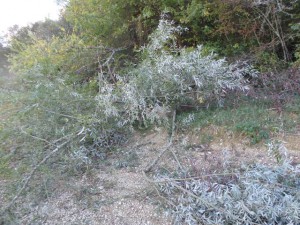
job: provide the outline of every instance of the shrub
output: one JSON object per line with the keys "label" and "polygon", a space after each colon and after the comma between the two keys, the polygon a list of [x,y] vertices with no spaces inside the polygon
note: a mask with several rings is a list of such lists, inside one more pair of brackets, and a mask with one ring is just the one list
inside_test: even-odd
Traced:
{"label": "shrub", "polygon": [[158,121],[162,122],[167,116],[169,111],[176,110],[183,104],[188,102],[196,106],[201,104],[207,99],[215,98],[221,106],[225,90],[239,89],[244,90],[248,88],[243,77],[244,73],[249,73],[255,76],[255,72],[249,65],[245,64],[242,67],[240,63],[228,64],[225,59],[218,59],[214,53],[208,54],[204,53],[201,45],[194,49],[179,48],[176,43],[176,35],[185,30],[180,27],[175,27],[173,22],[163,19],[161,19],[157,29],[151,36],[149,44],[142,51],[144,58],[141,63],[134,68],[127,74],[126,78],[119,78],[119,83],[115,89],[104,85],[97,98],[103,101],[114,102],[119,102],[109,109],[113,113],[117,112],[117,106],[122,103],[123,110],[130,121],[138,120],[145,124],[147,120],[151,122]]}

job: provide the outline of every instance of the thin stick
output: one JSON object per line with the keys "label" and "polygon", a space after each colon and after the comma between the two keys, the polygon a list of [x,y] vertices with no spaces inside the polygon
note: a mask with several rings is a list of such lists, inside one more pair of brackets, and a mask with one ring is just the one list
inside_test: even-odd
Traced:
{"label": "thin stick", "polygon": [[[161,195],[158,189],[157,190],[157,186],[156,184],[152,185],[154,186],[155,190],[157,193],[157,194],[159,197],[160,198],[164,201],[168,203],[168,204],[174,206],[172,207],[176,207],[176,205],[165,197]],[[143,170],[143,173],[142,171],[143,175],[145,178],[149,183],[153,183],[153,181],[147,177],[147,176]]]}
{"label": "thin stick", "polygon": [[31,137],[34,139],[39,140],[45,142],[49,145],[52,145],[52,143],[45,139],[32,135],[28,133],[21,128],[20,127],[21,133],[22,133]]}
{"label": "thin stick", "polygon": [[58,146],[45,157],[34,167],[25,180],[22,186],[14,197],[7,206],[3,207],[5,208],[1,210],[3,211],[0,211],[0,215],[1,215],[12,207],[12,206],[20,196],[25,189],[29,183],[31,179],[40,166],[44,164],[49,158],[55,154],[64,146],[68,143],[70,142],[70,138],[69,140],[65,142]]}
{"label": "thin stick", "polygon": [[46,112],[58,115],[69,118],[78,120],[78,118],[76,117],[65,114],[60,113],[52,111],[53,110],[49,110],[44,107],[42,107],[45,112],[46,110]]}
{"label": "thin stick", "polygon": [[166,147],[162,149],[162,150],[152,163],[145,169],[144,170],[145,174],[146,173],[150,172],[155,165],[156,165],[159,160],[164,154],[168,149],[169,151],[169,149],[173,142],[173,139],[175,127],[176,111],[175,109],[173,112],[172,129],[172,131],[171,136],[168,143]]}
{"label": "thin stick", "polygon": [[219,174],[209,174],[198,176],[193,177],[179,178],[170,179],[172,178],[165,179],[155,180],[151,181],[154,183],[165,183],[169,182],[180,181],[195,180],[207,177],[218,176],[222,176],[237,175],[237,173],[221,173]]}
{"label": "thin stick", "polygon": [[42,141],[47,143],[48,144],[43,147],[47,147],[51,145],[51,146],[55,146],[56,143],[60,141],[73,135],[74,134],[70,134],[62,137],[56,140],[52,141],[51,142],[45,139],[41,138],[37,136],[32,135],[28,133],[21,128],[20,127],[21,132],[33,138],[34,139]]}
{"label": "thin stick", "polygon": [[176,108],[173,112],[172,127],[171,136],[169,141],[169,145],[172,145],[174,136],[175,128],[176,113]]}
{"label": "thin stick", "polygon": [[179,167],[183,172],[184,170],[184,169],[179,160],[177,156],[173,150],[170,150]]}
{"label": "thin stick", "polygon": [[163,155],[169,148],[169,143],[168,146],[163,149],[155,159],[144,171],[146,173],[150,172],[152,169]]}

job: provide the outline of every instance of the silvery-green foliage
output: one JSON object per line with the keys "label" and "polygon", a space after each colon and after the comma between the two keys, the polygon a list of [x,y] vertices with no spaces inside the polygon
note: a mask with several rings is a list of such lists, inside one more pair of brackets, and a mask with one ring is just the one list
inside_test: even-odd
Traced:
{"label": "silvery-green foliage", "polygon": [[[196,224],[239,224],[243,225],[252,224],[272,225],[299,224],[300,220],[300,168],[292,166],[286,162],[281,165],[273,168],[262,165],[256,165],[249,167],[243,172],[237,172],[234,177],[224,176],[210,180],[198,179],[194,179],[178,181],[173,180],[165,183],[160,183],[159,188],[163,195],[171,202],[170,206],[175,218],[176,224],[187,224],[191,225]],[[169,176],[162,176],[158,179],[169,179]],[[178,186],[186,190],[179,189]]]}
{"label": "silvery-green foliage", "polygon": [[[174,26],[173,22],[163,19],[161,19],[157,29],[151,36],[149,44],[143,48],[144,60],[140,63],[127,74],[127,79],[119,79],[117,90],[109,87],[104,87],[99,97],[103,102],[107,101],[107,105],[111,108],[107,109],[107,114],[115,114],[117,110],[116,106],[122,102],[123,111],[127,117],[129,121],[139,120],[142,121],[163,121],[167,116],[169,111],[175,109],[183,103],[188,102],[192,102],[196,104],[202,103],[203,99],[207,99],[213,96],[221,102],[221,96],[224,90],[233,89],[237,89],[246,90],[247,86],[244,81],[243,76],[244,73],[254,73],[251,67],[247,65],[240,66],[238,63],[232,64],[227,63],[225,59],[217,59],[215,54],[204,54],[202,45],[194,49],[180,48],[176,45],[176,35],[185,30]],[[120,102],[117,104],[111,104],[116,102]]]}
{"label": "silvery-green foliage", "polygon": [[84,146],[80,146],[78,149],[74,150],[73,151],[71,155],[71,156],[77,163],[78,164],[82,164],[87,165],[91,164],[91,160],[89,156],[89,150]]}
{"label": "silvery-green foliage", "polygon": [[117,145],[121,143],[125,140],[123,130],[123,126],[116,124],[120,121],[117,113],[115,113],[111,107],[106,107],[111,103],[103,101],[99,103],[95,97],[68,83],[68,77],[58,78],[49,78],[39,73],[39,67],[32,70],[28,76],[24,76],[24,82],[23,86],[27,88],[23,93],[26,95],[22,103],[24,106],[18,115],[22,121],[22,133],[26,141],[22,140],[24,144],[28,145],[28,149],[41,149],[41,153],[45,151],[45,140],[48,147],[57,144],[57,140],[64,140],[72,137],[71,143],[64,148],[69,151],[72,159],[81,163],[86,164],[91,163],[90,158],[103,157],[103,153],[109,148]]}
{"label": "silvery-green foliage", "polygon": [[177,47],[176,46],[176,35],[187,30],[179,26],[175,26],[175,25],[174,21],[170,21],[166,19],[165,20],[165,15],[162,15],[161,21],[160,19],[157,29],[150,35],[151,42],[150,40],[150,42],[145,49],[147,52],[148,50],[150,54],[153,53],[158,50],[159,51],[163,49],[166,46],[167,42],[170,46],[172,50],[176,51]]}
{"label": "silvery-green foliage", "polygon": [[189,126],[193,123],[195,119],[195,116],[192,112],[191,114],[187,114],[189,115],[182,120],[182,124],[184,127],[188,127]]}

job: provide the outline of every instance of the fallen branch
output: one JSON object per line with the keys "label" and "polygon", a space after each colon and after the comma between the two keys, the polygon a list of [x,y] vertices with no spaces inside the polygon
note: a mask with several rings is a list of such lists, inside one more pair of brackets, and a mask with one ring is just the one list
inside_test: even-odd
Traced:
{"label": "fallen branch", "polygon": [[178,182],[182,181],[195,180],[199,180],[207,177],[220,176],[235,176],[238,174],[233,172],[231,173],[227,173],[211,174],[207,174],[198,176],[182,178],[166,178],[157,180],[153,180],[150,182],[155,183],[163,183],[174,182],[178,181]]}
{"label": "fallen branch", "polygon": [[[171,206],[176,207],[176,205],[165,197],[160,194],[159,190],[158,190],[156,185],[154,184],[153,186],[155,190],[157,193],[158,197],[162,199],[162,200],[166,202],[170,205],[173,205]],[[149,183],[153,183],[156,182],[147,177],[146,173],[143,171],[143,175],[146,181],[148,181]]]}
{"label": "fallen branch", "polygon": [[45,142],[49,145],[52,145],[52,143],[47,140],[43,138],[41,138],[37,136],[33,135],[29,133],[28,133],[22,129],[22,126],[20,129],[21,133],[22,133],[31,137],[34,139]]}
{"label": "fallen branch", "polygon": [[178,165],[182,172],[183,170],[184,172],[184,169],[179,160],[176,154],[173,150],[170,150],[174,158]]}
{"label": "fallen branch", "polygon": [[34,167],[27,177],[27,178],[24,179],[24,182],[22,186],[12,200],[0,211],[0,215],[2,215],[8,210],[9,210],[16,201],[20,196],[27,186],[35,173],[39,168],[42,165],[52,156],[57,153],[60,149],[68,143],[70,142],[70,139],[58,146],[46,156]]}
{"label": "fallen branch", "polygon": [[[237,216],[236,216],[229,212],[227,212],[221,208],[217,207],[214,205],[206,201],[202,198],[196,195],[192,192],[180,186],[173,182],[172,185],[179,189],[180,190],[188,195],[197,199],[201,202],[208,207],[209,207],[215,210],[223,213],[228,215],[236,220],[241,222],[242,223],[244,222],[243,219],[242,219]],[[250,224],[254,224],[258,225],[257,223],[252,223]]]}
{"label": "fallen branch", "polygon": [[159,160],[164,154],[167,150],[169,150],[170,145],[168,144],[159,154],[155,159],[144,171],[146,173],[150,172],[152,169],[156,164]]}
{"label": "fallen branch", "polygon": [[63,139],[71,137],[74,134],[70,134],[62,137],[58,139],[53,141],[49,141],[45,139],[41,138],[37,136],[32,135],[22,129],[22,126],[20,129],[21,133],[25,133],[24,134],[29,136],[33,138],[34,139],[45,142],[46,144],[47,142],[47,145],[43,147],[45,148],[49,146],[55,147],[56,143],[57,143],[63,140]]}
{"label": "fallen branch", "polygon": [[[178,185],[174,182],[172,182],[172,185],[175,186],[175,187],[188,195],[193,197],[197,199],[205,205],[217,211],[227,214],[233,218],[242,222],[244,222],[240,218],[232,214],[227,212],[221,208],[217,207],[214,205],[206,201],[200,197],[196,195],[192,192]],[[146,176],[145,171],[143,174],[146,180],[150,183],[154,184],[154,187],[158,182],[154,180],[153,180]],[[164,197],[162,198],[169,203],[170,203],[170,201]],[[174,206],[174,203],[172,203],[170,204]],[[160,194],[158,195],[161,197],[163,197]],[[253,223],[251,224],[255,224],[257,223]]]}

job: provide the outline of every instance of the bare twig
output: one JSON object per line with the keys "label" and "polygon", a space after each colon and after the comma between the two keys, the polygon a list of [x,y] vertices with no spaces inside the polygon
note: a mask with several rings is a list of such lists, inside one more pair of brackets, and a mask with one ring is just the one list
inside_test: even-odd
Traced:
{"label": "bare twig", "polygon": [[152,169],[163,155],[164,155],[165,152],[170,149],[170,145],[171,146],[173,142],[173,138],[175,129],[176,110],[174,110],[173,113],[172,126],[172,130],[170,138],[168,144],[166,145],[155,159],[144,171],[146,173],[150,172]]}
{"label": "bare twig", "polygon": [[179,160],[176,154],[173,150],[170,150],[179,167],[181,170],[182,171],[184,171],[184,169]]}
{"label": "bare twig", "polygon": [[146,180],[150,183],[151,183],[155,184],[153,185],[157,194],[159,197],[160,198],[164,201],[168,203],[168,204],[174,206],[172,207],[176,207],[176,205],[165,197],[161,195],[158,189],[157,190],[157,185],[149,178],[147,176],[143,170],[143,175],[145,179]]}
{"label": "bare twig", "polygon": [[49,141],[43,138],[41,138],[37,136],[30,134],[22,129],[23,128],[20,128],[21,132],[33,138],[34,139],[42,141],[48,144],[43,147],[53,146],[52,147],[56,145],[56,143],[57,143],[63,140],[64,139],[71,137],[71,136],[75,134],[72,133],[70,134],[62,137],[58,139],[51,141]]}
{"label": "bare twig", "polygon": [[144,171],[146,173],[150,172],[152,169],[156,164],[159,160],[164,154],[168,149],[169,151],[170,144],[169,144],[164,148],[163,149],[155,159]]}
{"label": "bare twig", "polygon": [[41,106],[42,109],[43,107],[43,110],[49,113],[55,114],[58,115],[72,119],[74,119],[78,120],[79,119],[75,117],[70,115],[60,113],[56,112],[53,111]]}
{"label": "bare twig", "polygon": [[176,109],[174,109],[173,113],[172,124],[171,137],[170,135],[169,145],[172,145],[174,136],[175,128],[176,113]]}
{"label": "bare twig", "polygon": [[180,178],[169,178],[157,180],[153,180],[152,183],[165,183],[179,181],[196,180],[207,177],[220,176],[228,176],[237,175],[237,173],[221,173],[219,174],[207,174],[199,176],[192,177]]}
{"label": "bare twig", "polygon": [[52,145],[52,143],[47,140],[43,138],[38,137],[28,133],[28,132],[25,131],[21,128],[20,127],[21,133],[22,133],[31,137],[34,139],[45,142],[49,145]]}
{"label": "bare twig", "polygon": [[[276,35],[280,42],[281,46],[284,56],[285,61],[289,61],[290,59],[289,53],[287,48],[286,46],[285,37],[282,31],[282,28],[280,22],[278,21],[279,19],[275,12],[272,12],[271,7],[269,7],[267,12],[265,13],[260,10],[257,7],[256,12],[263,17],[264,21],[265,22],[267,23],[271,31]],[[273,24],[271,20],[268,18],[271,13],[272,13],[274,18],[272,18],[275,24]]]}

